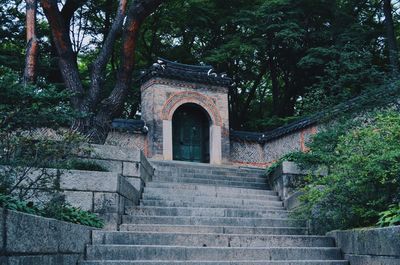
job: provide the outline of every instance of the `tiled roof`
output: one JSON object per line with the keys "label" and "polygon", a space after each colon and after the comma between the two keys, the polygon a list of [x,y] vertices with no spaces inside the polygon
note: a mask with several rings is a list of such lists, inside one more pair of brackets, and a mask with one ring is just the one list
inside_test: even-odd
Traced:
{"label": "tiled roof", "polygon": [[123,119],[114,119],[111,125],[112,129],[120,131],[128,132],[133,133],[147,133],[147,126],[146,128],[145,123],[143,120]]}
{"label": "tiled roof", "polygon": [[343,113],[351,112],[359,108],[362,110],[368,109],[372,107],[384,106],[393,102],[399,101],[399,89],[396,84],[394,84],[390,87],[383,87],[378,89],[365,92],[358,96],[324,111],[322,111],[308,117],[302,118],[296,121],[264,133],[237,131],[231,132],[231,138],[248,141],[254,141],[264,143],[299,130],[303,129],[320,122],[324,120],[328,120],[333,119]]}
{"label": "tiled roof", "polygon": [[212,66],[206,66],[190,65],[173,62],[162,58],[159,58],[150,68],[143,73],[140,79],[142,84],[154,77],[168,78],[171,79],[192,82],[207,84],[219,86],[228,87],[232,85],[232,79],[228,77],[224,74],[217,74],[214,70]]}

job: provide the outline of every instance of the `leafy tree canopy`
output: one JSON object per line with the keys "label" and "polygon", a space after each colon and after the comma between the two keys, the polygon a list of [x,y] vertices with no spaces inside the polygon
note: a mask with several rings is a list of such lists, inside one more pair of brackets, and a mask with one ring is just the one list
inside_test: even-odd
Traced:
{"label": "leafy tree canopy", "polygon": [[[249,130],[267,130],[291,121],[296,117],[316,112],[355,96],[384,82],[389,77],[390,67],[388,37],[385,27],[385,13],[381,1],[335,0],[257,0],[253,1],[241,0],[167,0],[146,19],[141,27],[136,50],[134,80],[138,78],[140,70],[151,65],[158,56],[190,64],[212,64],[219,72],[225,72],[234,79],[236,86],[229,91],[231,125],[234,129]],[[102,46],[115,18],[118,2],[114,0],[84,1],[74,14],[70,22],[71,38],[84,88],[88,90],[92,64]],[[24,1],[0,1],[0,21],[2,25],[0,32],[0,63],[21,72],[24,64]],[[37,34],[40,40],[39,75],[45,77],[53,83],[62,84],[63,80],[57,66],[57,55],[47,21],[39,7]],[[104,88],[100,96],[105,99],[117,81],[117,70],[121,63],[119,56],[122,40],[118,40],[111,51],[112,55],[104,74]],[[140,97],[138,84],[133,82],[120,116],[133,118],[139,107]],[[399,31],[398,5],[392,1],[394,33]]]}

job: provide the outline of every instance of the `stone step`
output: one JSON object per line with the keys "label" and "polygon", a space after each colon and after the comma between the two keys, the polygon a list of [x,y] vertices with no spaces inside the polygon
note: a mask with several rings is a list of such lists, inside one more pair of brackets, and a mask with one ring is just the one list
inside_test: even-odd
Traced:
{"label": "stone step", "polygon": [[263,227],[229,226],[206,226],[196,225],[198,226],[190,225],[162,225],[140,224],[120,224],[120,231],[152,232],[184,233],[206,233],[229,234],[241,234],[282,235],[303,235],[307,234],[307,229],[304,227]]}
{"label": "stone step", "polygon": [[258,175],[251,176],[243,174],[244,175],[232,174],[217,174],[210,172],[193,173],[185,172],[180,172],[162,171],[158,171],[154,174],[156,178],[169,177],[179,177],[196,178],[216,180],[240,181],[251,182],[266,182],[267,178],[264,176],[256,176]]}
{"label": "stone step", "polygon": [[196,178],[173,177],[165,177],[161,178],[153,177],[153,181],[165,182],[174,183],[186,183],[201,184],[214,185],[232,187],[240,187],[258,189],[268,189],[269,185],[267,183],[257,182],[252,183],[248,182],[240,181],[231,181],[219,180],[215,180]]}
{"label": "stone step", "polygon": [[145,192],[143,195],[143,200],[155,200],[172,201],[195,202],[204,203],[205,207],[209,203],[231,203],[244,206],[262,206],[269,205],[279,207],[284,206],[277,196],[266,199],[231,198],[227,197],[198,196],[186,196],[179,194],[173,193],[175,194],[152,195]]}
{"label": "stone step", "polygon": [[247,178],[252,179],[266,179],[266,175],[264,173],[263,175],[257,174],[249,174],[241,172],[218,171],[210,170],[211,171],[206,171],[182,169],[166,169],[164,170],[156,170],[155,172],[155,176],[184,176],[189,177],[204,176],[204,178],[222,178],[227,177],[237,179]]}
{"label": "stone step", "polygon": [[243,260],[330,260],[337,260],[341,259],[341,253],[339,248],[300,248],[296,247],[278,248],[244,248],[222,247],[186,247],[174,246],[120,245],[88,245],[86,251],[86,256],[88,260],[171,260],[176,261],[180,260],[199,261],[205,260],[220,261],[232,260],[236,261]]}
{"label": "stone step", "polygon": [[288,211],[284,210],[267,210],[253,209],[245,208],[247,209],[224,208],[210,208],[173,207],[139,207],[136,206],[132,207],[127,207],[125,210],[126,214],[131,215],[154,216],[203,216],[226,217],[256,217],[260,218],[264,217],[275,218],[287,218],[289,213]]}
{"label": "stone step", "polygon": [[265,175],[265,169],[255,168],[241,167],[222,165],[213,165],[209,164],[188,162],[178,161],[151,161],[151,165],[152,164],[156,170],[166,170],[176,172],[178,171],[195,173],[208,172],[218,173],[220,172],[235,173],[247,175]]}
{"label": "stone step", "polygon": [[267,260],[253,261],[124,261],[118,260],[120,261],[83,261],[78,264],[83,265],[349,265],[348,261],[338,260],[304,260],[282,261],[271,261]]}
{"label": "stone step", "polygon": [[156,196],[160,197],[165,198],[164,196],[173,194],[176,196],[180,195],[185,196],[203,196],[223,198],[238,198],[243,199],[266,200],[273,200],[277,201],[281,199],[275,194],[273,195],[244,194],[238,193],[218,192],[211,190],[207,192],[202,191],[182,190],[181,189],[177,195],[176,189],[165,189],[145,188],[145,196]]}
{"label": "stone step", "polygon": [[200,225],[223,226],[235,226],[270,227],[300,227],[305,225],[305,221],[282,218],[281,219],[263,218],[249,218],[227,217],[182,217],[160,216],[137,216],[124,215],[122,218],[122,222],[126,224],[154,224],[187,225]]}
{"label": "stone step", "polygon": [[241,204],[243,203],[229,201],[221,202],[215,199],[205,205],[204,201],[200,202],[176,201],[150,200],[141,200],[140,203],[141,206],[147,206],[170,207],[198,207],[219,208],[245,208],[243,209],[251,208],[255,208],[264,210],[275,209],[279,209],[283,210],[283,203],[281,202],[266,201],[261,205],[256,206],[249,203]]}
{"label": "stone step", "polygon": [[266,195],[276,195],[276,192],[268,189],[254,189],[250,188],[230,187],[202,184],[179,183],[159,182],[150,182],[146,184],[146,188],[153,189],[171,189],[175,191],[178,190],[191,191],[204,192],[207,194],[210,192],[226,193],[235,194],[243,194]]}
{"label": "stone step", "polygon": [[238,235],[216,234],[197,234],[165,233],[131,232],[119,232],[93,231],[92,236],[93,244],[134,245],[162,245],[208,247],[334,247],[335,245],[333,238],[321,236],[310,236],[266,235]]}

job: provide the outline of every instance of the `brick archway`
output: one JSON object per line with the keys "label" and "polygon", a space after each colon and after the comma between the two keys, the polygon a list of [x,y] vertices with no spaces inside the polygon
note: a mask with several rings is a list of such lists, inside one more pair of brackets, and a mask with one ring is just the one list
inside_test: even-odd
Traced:
{"label": "brick archway", "polygon": [[163,137],[163,154],[164,160],[173,160],[172,128],[172,119],[177,108],[184,104],[189,103],[197,104],[206,111],[210,119],[210,164],[221,164],[222,158],[222,119],[217,107],[212,99],[200,93],[191,91],[176,92],[171,96],[168,99],[162,107],[161,118],[163,123],[162,127]]}
{"label": "brick archway", "polygon": [[178,107],[184,104],[189,103],[193,103],[198,105],[202,107],[208,114],[211,120],[211,123],[216,126],[222,126],[222,119],[217,108],[217,107],[211,98],[197,92],[185,91],[183,92],[179,92],[174,94],[170,97],[168,99],[165,103],[162,108],[162,120],[166,120],[171,121],[174,113]]}

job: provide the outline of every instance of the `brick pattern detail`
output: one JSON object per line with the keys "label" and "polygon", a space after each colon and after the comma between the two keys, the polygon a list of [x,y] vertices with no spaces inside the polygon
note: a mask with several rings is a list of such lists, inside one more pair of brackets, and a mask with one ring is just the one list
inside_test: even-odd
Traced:
{"label": "brick pattern detail", "polygon": [[143,151],[143,153],[147,156],[149,155],[148,146],[147,135],[141,134],[135,134],[113,131],[115,132],[110,132],[107,137],[105,144],[107,145],[111,145],[124,147],[133,148],[137,148]]}
{"label": "brick pattern detail", "polygon": [[252,163],[261,164],[265,163],[264,152],[262,146],[258,143],[249,142],[245,141],[235,141],[231,140],[231,151],[230,155],[231,161],[235,161],[238,163]]}
{"label": "brick pattern detail", "polygon": [[178,92],[169,97],[165,103],[162,108],[162,120],[172,120],[173,115],[176,109],[180,106],[186,103],[193,103],[199,105],[205,109],[210,117],[213,124],[218,126],[222,126],[222,120],[218,110],[214,102],[211,97],[206,96],[198,92],[190,91],[181,91],[183,92]]}
{"label": "brick pattern detail", "polygon": [[222,93],[228,93],[228,88],[219,86],[205,85],[200,84],[198,83],[192,83],[183,81],[166,79],[164,78],[153,78],[144,83],[141,87],[141,92],[145,91],[148,88],[156,84],[162,85],[173,86],[171,87],[190,89],[195,89],[204,88],[204,86],[205,86],[210,90]]}

